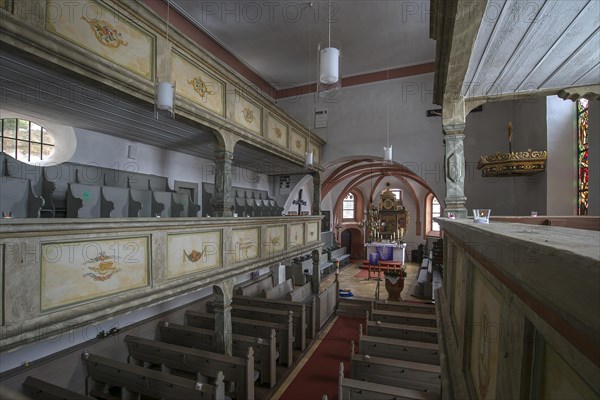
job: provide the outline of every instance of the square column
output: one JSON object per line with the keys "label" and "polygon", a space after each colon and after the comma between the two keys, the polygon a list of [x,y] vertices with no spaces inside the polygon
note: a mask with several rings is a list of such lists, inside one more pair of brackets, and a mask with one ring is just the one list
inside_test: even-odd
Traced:
{"label": "square column", "polygon": [[214,217],[229,217],[233,216],[234,199],[232,191],[232,168],[233,152],[225,150],[219,150],[215,152],[215,186],[213,200]]}
{"label": "square column", "polygon": [[213,285],[213,298],[215,329],[215,338],[216,352],[232,356],[232,332],[231,307],[233,291],[233,283],[232,279],[228,279],[217,285]]}
{"label": "square column", "polygon": [[463,133],[465,126],[463,123],[458,125],[447,125],[443,126],[445,137],[445,186],[446,184],[445,213],[453,212],[457,218],[467,218],[466,199],[464,192],[464,180],[466,173],[465,168],[464,139],[465,135]]}

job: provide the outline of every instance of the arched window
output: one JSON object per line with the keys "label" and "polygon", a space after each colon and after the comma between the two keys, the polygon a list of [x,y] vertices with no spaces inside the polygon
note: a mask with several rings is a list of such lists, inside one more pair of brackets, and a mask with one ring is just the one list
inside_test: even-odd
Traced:
{"label": "arched window", "polygon": [[26,163],[33,164],[42,160],[46,160],[53,154],[55,147],[54,138],[46,129],[35,123],[27,120],[15,118],[4,118],[1,122],[0,142],[1,140],[0,150],[8,155]]}
{"label": "arched window", "polygon": [[354,220],[356,215],[356,207],[355,198],[353,194],[352,193],[348,193],[346,197],[344,198],[343,202],[343,206],[342,219],[345,220]]}
{"label": "arched window", "polygon": [[589,135],[588,126],[589,116],[588,103],[588,99],[579,99],[577,102],[577,128],[578,138],[577,149],[578,177],[577,181],[578,195],[577,202],[578,206],[577,215],[588,215],[588,210],[589,167],[588,153],[589,147],[588,137]]}
{"label": "arched window", "polygon": [[440,237],[440,227],[438,223],[433,220],[433,219],[441,216],[442,210],[441,205],[438,200],[433,194],[434,193],[429,193],[425,198],[425,224],[426,222],[425,236],[433,236]]}

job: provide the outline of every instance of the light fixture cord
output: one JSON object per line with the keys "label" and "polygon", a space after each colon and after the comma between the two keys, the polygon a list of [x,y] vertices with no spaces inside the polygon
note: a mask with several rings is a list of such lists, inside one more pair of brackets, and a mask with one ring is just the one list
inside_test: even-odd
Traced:
{"label": "light fixture cord", "polygon": [[170,4],[169,0],[167,0],[167,16],[166,33],[166,38],[168,44],[169,38],[169,28],[170,10]]}
{"label": "light fixture cord", "polygon": [[328,47],[331,47],[331,2],[329,2],[328,23],[328,39],[329,43]]}
{"label": "light fixture cord", "polygon": [[308,67],[309,73],[308,75],[307,98],[308,107],[307,108],[308,114],[307,112],[308,117],[307,122],[308,136],[307,153],[311,152],[310,151],[310,144],[311,133],[310,129],[311,123],[311,100],[310,96],[311,76],[312,52],[312,20],[311,12],[313,4],[311,1],[309,4],[309,14],[308,12],[309,18],[309,63]]}
{"label": "light fixture cord", "polygon": [[389,45],[389,34],[390,36],[389,27],[389,12],[388,8],[389,4],[389,0],[386,0],[386,45],[387,61],[388,67],[386,73],[386,82],[388,99],[387,100],[387,131],[386,144],[389,149],[389,120],[390,98],[390,94],[389,81],[390,58]]}

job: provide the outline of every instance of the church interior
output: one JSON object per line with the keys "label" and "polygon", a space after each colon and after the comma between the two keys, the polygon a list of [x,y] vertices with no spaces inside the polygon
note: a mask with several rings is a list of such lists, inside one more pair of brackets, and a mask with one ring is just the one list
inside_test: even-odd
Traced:
{"label": "church interior", "polygon": [[256,400],[280,399],[600,399],[600,41],[600,0],[339,0],[335,1],[45,0],[0,0],[0,394],[3,399],[214,399]]}

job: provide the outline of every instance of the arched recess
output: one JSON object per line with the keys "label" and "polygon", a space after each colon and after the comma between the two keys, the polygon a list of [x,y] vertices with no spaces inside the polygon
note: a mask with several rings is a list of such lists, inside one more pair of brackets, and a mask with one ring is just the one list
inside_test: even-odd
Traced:
{"label": "arched recess", "polygon": [[293,208],[298,206],[292,203],[299,198],[299,193],[302,188],[303,191],[302,199],[306,201],[306,205],[301,207],[304,210],[311,210],[312,205],[313,193],[313,177],[310,175],[306,175],[300,179],[291,191],[283,207],[285,211],[295,209]]}
{"label": "arched recess", "polygon": [[365,253],[364,244],[364,232],[360,227],[356,226],[348,226],[340,230],[340,237],[339,242],[341,245],[346,247],[346,252],[350,254],[351,259],[365,259],[364,251]]}
{"label": "arched recess", "polygon": [[343,163],[336,168],[332,172],[324,182],[322,188],[321,199],[323,199],[329,192],[342,183],[346,183],[339,197],[335,200],[334,213],[334,226],[340,225],[341,219],[341,210],[345,194],[355,189],[360,185],[368,181],[374,182],[368,195],[367,208],[371,206],[375,192],[384,178],[388,177],[392,177],[397,179],[404,184],[415,208],[415,214],[412,220],[415,228],[415,233],[418,237],[422,234],[421,207],[421,202],[418,197],[411,182],[414,182],[425,188],[426,192],[432,192],[430,186],[420,177],[407,168],[398,164],[386,165],[381,162],[381,159],[365,158],[361,157]]}

